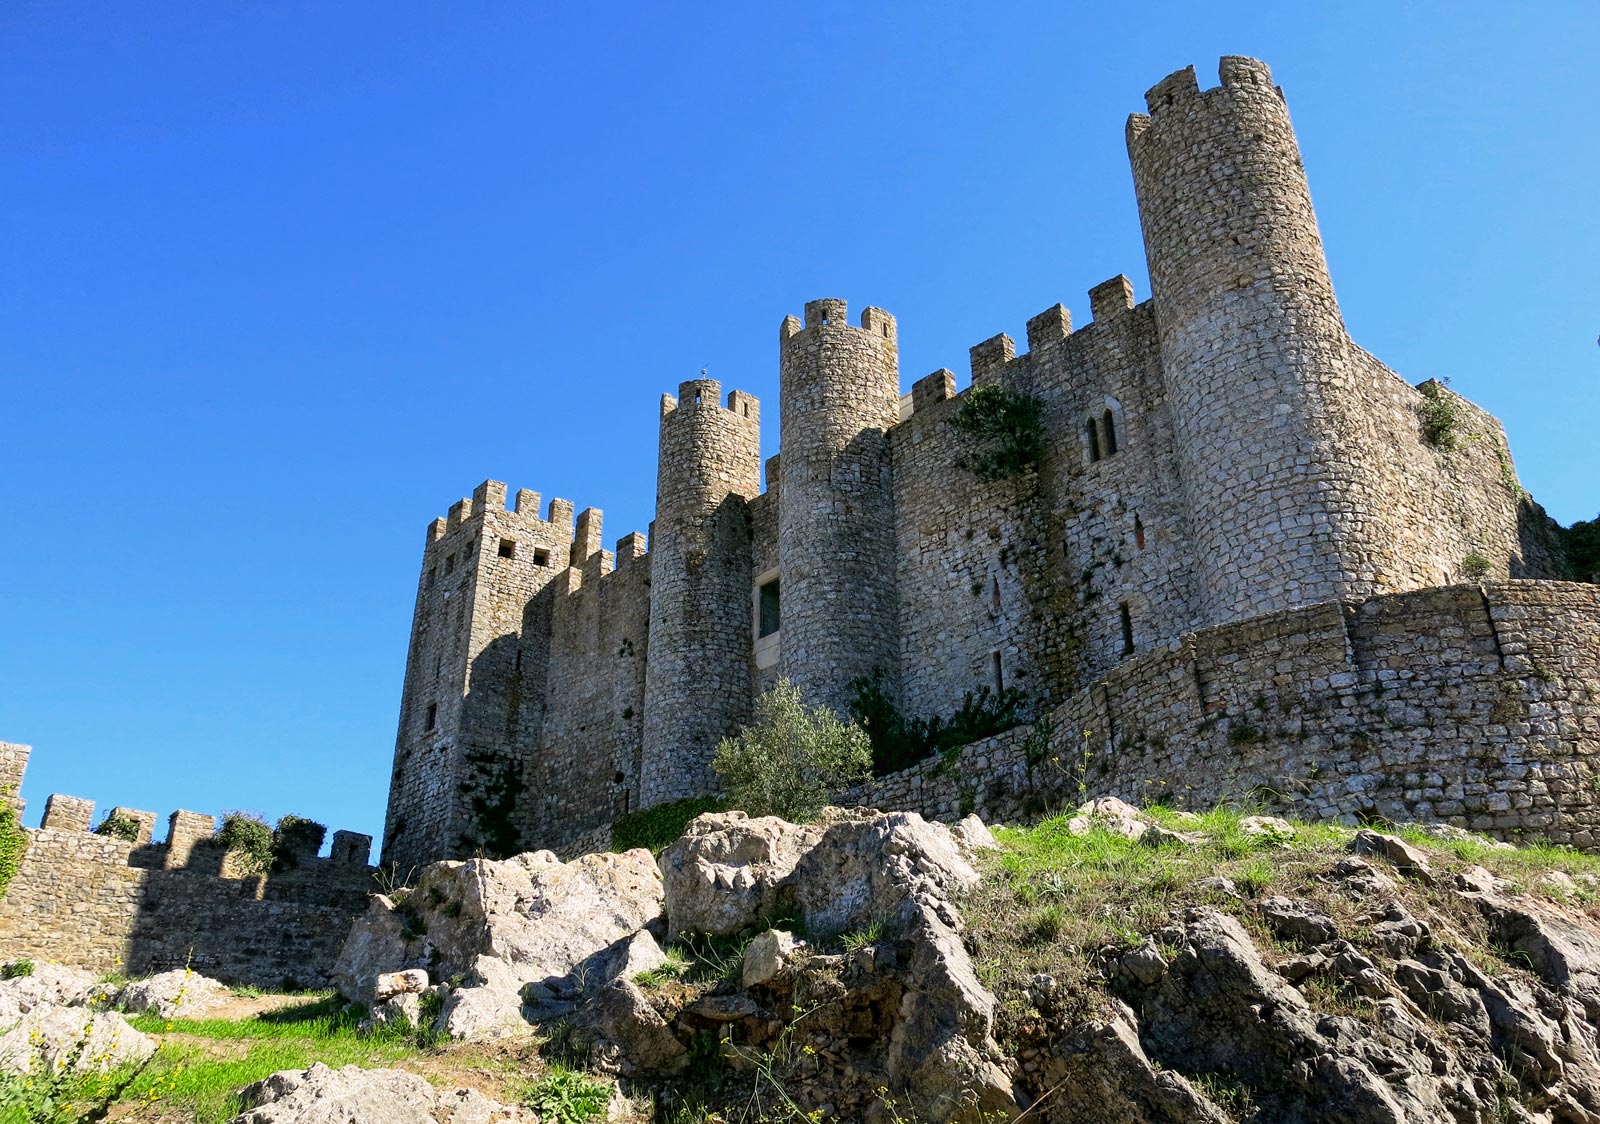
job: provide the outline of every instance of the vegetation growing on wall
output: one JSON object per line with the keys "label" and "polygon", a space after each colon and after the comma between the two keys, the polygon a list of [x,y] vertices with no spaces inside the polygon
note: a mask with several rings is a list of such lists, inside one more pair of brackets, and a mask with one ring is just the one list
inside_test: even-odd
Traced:
{"label": "vegetation growing on wall", "polygon": [[829,708],[806,706],[797,687],[782,679],[757,702],[753,721],[736,736],[719,742],[712,764],[726,793],[728,805],[752,816],[776,815],[793,822],[809,822],[837,793],[869,777],[873,751],[867,735],[858,725],[841,721]]}
{"label": "vegetation growing on wall", "polygon": [[273,835],[271,827],[257,814],[244,811],[227,811],[223,816],[214,841],[228,852],[234,854],[237,867],[248,873],[261,873],[270,869],[274,859]]}
{"label": "vegetation growing on wall", "polygon": [[995,385],[969,389],[963,397],[960,408],[949,420],[967,439],[968,449],[957,460],[958,465],[984,480],[1001,480],[1019,475],[1036,465],[1044,449],[1040,401],[1034,396]]}
{"label": "vegetation growing on wall", "polygon": [[1008,730],[1024,721],[1024,695],[1012,687],[995,694],[987,686],[965,694],[961,707],[950,716],[908,717],[900,713],[883,688],[881,670],[855,681],[851,685],[854,696],[850,706],[851,717],[866,733],[872,746],[873,775],[882,776],[907,768],[937,753],[950,757],[968,743]]}
{"label": "vegetation growing on wall", "polygon": [[490,750],[469,749],[464,758],[473,779],[462,785],[462,792],[471,793],[470,802],[477,829],[477,839],[463,837],[459,842],[469,852],[475,850],[490,858],[504,859],[520,850],[520,835],[512,820],[518,788],[518,768],[515,762]]}
{"label": "vegetation growing on wall", "polygon": [[724,806],[722,801],[714,797],[690,797],[622,815],[612,824],[612,851],[620,852],[643,846],[656,854],[681,836],[690,821],[700,814],[722,810]]}
{"label": "vegetation growing on wall", "polygon": [[1443,451],[1451,451],[1457,447],[1457,434],[1460,418],[1460,409],[1454,397],[1445,391],[1443,382],[1431,380],[1418,387],[1424,401],[1418,406],[1418,413],[1422,423],[1424,439],[1430,444]]}
{"label": "vegetation growing on wall", "polygon": [[274,831],[275,866],[293,865],[300,854],[316,854],[321,848],[327,829],[324,825],[303,817],[291,814],[280,818]]}
{"label": "vegetation growing on wall", "polygon": [[130,842],[137,842],[140,832],[140,825],[138,821],[130,817],[109,813],[99,825],[93,829],[94,833],[106,837],[119,839]]}
{"label": "vegetation growing on wall", "polygon": [[0,790],[0,898],[4,897],[6,889],[19,868],[28,844],[28,835],[20,825],[17,813],[11,802],[14,790],[8,787]]}

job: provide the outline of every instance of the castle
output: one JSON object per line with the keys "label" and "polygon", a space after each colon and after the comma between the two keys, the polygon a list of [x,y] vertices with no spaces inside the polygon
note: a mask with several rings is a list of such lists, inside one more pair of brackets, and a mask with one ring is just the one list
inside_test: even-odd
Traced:
{"label": "castle", "polygon": [[[540,497],[489,480],[428,527],[409,649],[382,856],[403,870],[438,858],[566,845],[632,811],[710,791],[713,746],[750,716],[753,699],[783,675],[813,701],[845,710],[857,682],[872,675],[903,714],[947,714],[975,687],[1020,689],[1036,714],[1107,747],[1096,776],[1106,790],[1161,783],[1297,788],[1319,813],[1430,813],[1484,830],[1538,830],[1588,846],[1594,786],[1585,759],[1600,749],[1600,589],[1568,582],[1554,526],[1519,487],[1500,424],[1433,380],[1414,388],[1350,340],[1339,312],[1286,102],[1263,62],[1227,56],[1216,88],[1201,90],[1191,67],[1156,84],[1126,133],[1153,292],[1138,303],[1125,276],[1094,286],[1083,326],[1059,303],[1028,320],[1025,354],[1004,334],[971,348],[971,383],[1037,404],[1042,453],[1010,476],[971,472],[972,438],[952,422],[973,395],[942,369],[901,390],[895,317],[869,306],[850,324],[844,300],[814,300],[779,328],[781,456],[760,459],[757,400],[702,377],[661,398],[656,514],[648,539],[636,531],[603,550],[600,511]],[[1018,745],[1001,740],[963,765],[961,805],[997,808],[1023,781]],[[928,801],[922,775],[861,799]]]}

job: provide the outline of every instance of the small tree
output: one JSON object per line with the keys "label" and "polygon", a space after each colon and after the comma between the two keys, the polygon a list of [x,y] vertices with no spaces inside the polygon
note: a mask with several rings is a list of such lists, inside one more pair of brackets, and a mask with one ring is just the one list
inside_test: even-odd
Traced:
{"label": "small tree", "polygon": [[844,722],[827,707],[806,707],[797,688],[783,678],[757,702],[755,719],[736,736],[719,742],[712,764],[725,789],[729,805],[753,816],[776,815],[795,823],[813,820],[831,797],[869,776],[872,758],[871,744],[860,726]]}

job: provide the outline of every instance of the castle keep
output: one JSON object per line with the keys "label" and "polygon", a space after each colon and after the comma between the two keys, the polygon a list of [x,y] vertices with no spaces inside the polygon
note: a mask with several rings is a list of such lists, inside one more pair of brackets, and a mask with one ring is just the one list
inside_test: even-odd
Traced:
{"label": "castle keep", "polygon": [[[781,456],[760,460],[757,400],[701,377],[661,400],[656,521],[603,550],[601,511],[568,503],[487,481],[428,527],[407,664],[382,857],[404,869],[443,857],[569,845],[627,812],[711,790],[710,754],[779,675],[841,711],[869,675],[906,715],[949,714],[974,688],[1019,688],[1062,737],[1092,739],[1104,788],[1161,784],[1214,799],[1293,781],[1318,813],[1436,814],[1485,831],[1538,830],[1588,845],[1594,789],[1585,758],[1600,749],[1600,590],[1567,582],[1552,524],[1519,487],[1500,424],[1435,381],[1414,388],[1350,340],[1338,308],[1286,103],[1264,63],[1224,57],[1218,87],[1201,91],[1192,67],[1159,82],[1126,133],[1153,292],[1140,303],[1125,276],[1092,287],[1086,324],[1058,304],[1027,320],[1025,353],[1003,334],[970,349],[971,388],[994,387],[1038,402],[1044,451],[1027,471],[990,480],[968,470],[971,439],[949,422],[971,397],[945,369],[901,386],[896,318],[872,306],[850,321],[844,300],[813,300],[779,327]],[[1036,778],[1005,738],[969,756],[932,811],[999,809]],[[929,802],[921,775],[887,779],[858,799],[902,806]],[[1454,747],[1417,730],[1455,730]]]}

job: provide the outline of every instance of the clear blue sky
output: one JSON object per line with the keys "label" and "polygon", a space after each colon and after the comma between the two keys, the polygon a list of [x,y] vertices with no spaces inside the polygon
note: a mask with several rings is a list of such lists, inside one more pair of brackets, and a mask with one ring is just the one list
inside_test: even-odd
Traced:
{"label": "clear blue sky", "polygon": [[[122,3],[8,0],[0,20],[0,738],[36,746],[25,789],[32,824],[53,790],[157,811],[244,808],[379,833],[424,526],[485,477],[605,509],[607,543],[651,519],[659,394],[701,369],[775,404],[779,320],[820,295],[885,306],[900,318],[904,383],[944,365],[966,378],[966,348],[1062,300],[1086,321],[1088,287],[1123,271],[1148,295],[1122,125],[1150,84],[1192,62],[1211,86],[1219,54],[1254,54],[1273,65],[1297,124],[1343,310],[1354,337],[1412,381],[1438,375],[1505,420],[1523,482],[1564,523],[1600,509],[1600,112],[1600,11],[1591,0],[1514,11],[1503,4],[1188,5],[940,4]],[[777,410],[767,410],[765,453],[776,452]]]}

